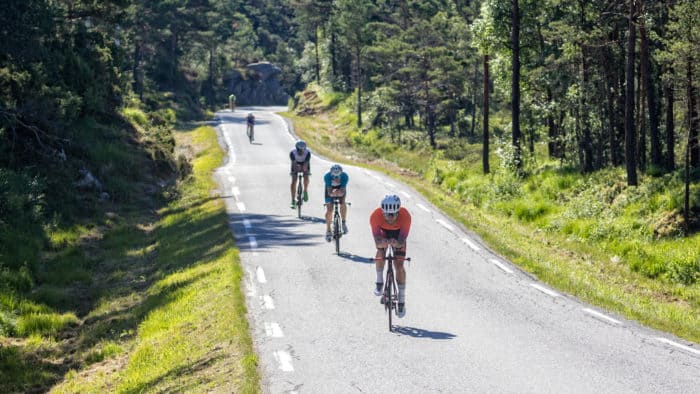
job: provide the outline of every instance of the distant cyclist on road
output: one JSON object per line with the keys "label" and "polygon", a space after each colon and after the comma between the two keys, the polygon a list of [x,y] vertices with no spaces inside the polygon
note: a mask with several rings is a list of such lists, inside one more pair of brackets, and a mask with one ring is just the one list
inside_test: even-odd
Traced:
{"label": "distant cyclist on road", "polygon": [[307,190],[309,181],[311,153],[308,149],[304,140],[298,140],[295,145],[295,149],[292,150],[289,155],[291,162],[291,175],[292,181],[290,191],[291,189],[291,208],[294,209],[296,208],[295,194],[297,186],[297,174],[302,171],[303,175],[303,201],[308,201],[308,195]]}
{"label": "distant cyclist on road", "polygon": [[347,207],[345,203],[345,199],[347,192],[347,186],[349,177],[343,170],[339,164],[334,164],[324,176],[325,192],[326,213],[325,217],[326,221],[326,241],[330,242],[332,238],[331,227],[331,219],[333,207],[332,201],[333,197],[340,197],[340,212],[342,220],[342,230],[344,234],[348,233],[348,229],[346,223],[346,217]]}
{"label": "distant cyclist on road", "polygon": [[385,250],[388,245],[392,245],[395,257],[394,266],[398,288],[398,303],[397,316],[402,318],[405,314],[405,301],[406,273],[403,264],[406,253],[406,242],[411,226],[411,216],[407,209],[401,206],[400,198],[396,195],[386,195],[382,200],[380,206],[373,211],[370,217],[370,226],[377,250],[375,260],[376,278],[374,295],[381,296],[383,288],[383,277]]}
{"label": "distant cyclist on road", "polygon": [[234,112],[235,110],[236,101],[236,97],[234,94],[230,94],[229,99],[229,108],[231,112]]}
{"label": "distant cyclist on road", "polygon": [[255,121],[255,116],[251,113],[253,112],[249,112],[246,118],[247,132],[250,137],[251,140],[253,140],[253,133]]}

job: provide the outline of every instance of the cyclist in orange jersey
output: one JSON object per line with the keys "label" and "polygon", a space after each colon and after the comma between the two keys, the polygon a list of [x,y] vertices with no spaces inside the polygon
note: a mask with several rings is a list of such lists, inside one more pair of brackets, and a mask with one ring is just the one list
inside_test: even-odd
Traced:
{"label": "cyclist in orange jersey", "polygon": [[405,298],[406,274],[403,264],[406,253],[406,241],[410,231],[411,223],[411,216],[408,210],[401,206],[400,198],[396,195],[386,195],[381,202],[380,207],[376,208],[370,216],[370,224],[377,251],[375,258],[376,280],[374,294],[379,297],[382,293],[385,250],[388,245],[392,245],[395,257],[394,266],[398,288],[398,303],[397,316],[402,318],[405,314]]}

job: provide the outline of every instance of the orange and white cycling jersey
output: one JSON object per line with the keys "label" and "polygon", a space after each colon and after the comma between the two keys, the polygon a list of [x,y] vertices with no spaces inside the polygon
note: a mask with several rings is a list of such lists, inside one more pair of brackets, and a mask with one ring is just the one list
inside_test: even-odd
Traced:
{"label": "orange and white cycling jersey", "polygon": [[375,238],[381,237],[386,238],[395,238],[402,242],[407,239],[411,225],[411,216],[407,209],[401,207],[398,212],[397,220],[392,224],[388,223],[385,218],[381,208],[376,208],[372,213],[370,217],[370,224],[372,233]]}

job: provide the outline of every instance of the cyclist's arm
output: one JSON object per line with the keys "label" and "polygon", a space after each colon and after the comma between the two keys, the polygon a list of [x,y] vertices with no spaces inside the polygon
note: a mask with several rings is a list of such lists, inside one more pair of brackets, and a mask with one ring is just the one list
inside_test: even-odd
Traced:
{"label": "cyclist's arm", "polygon": [[398,224],[400,228],[397,242],[401,245],[396,247],[402,247],[405,243],[410,231],[411,225],[411,217],[410,213],[404,207],[400,208],[400,213],[398,219]]}
{"label": "cyclist's arm", "polygon": [[382,210],[378,208],[371,214],[370,219],[370,225],[376,248],[380,249],[382,248],[386,248],[387,244],[387,241],[381,228],[381,224],[383,220]]}

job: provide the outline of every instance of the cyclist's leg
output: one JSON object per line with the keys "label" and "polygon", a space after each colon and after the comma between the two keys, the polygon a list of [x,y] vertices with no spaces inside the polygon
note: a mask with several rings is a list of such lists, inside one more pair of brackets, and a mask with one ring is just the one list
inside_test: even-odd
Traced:
{"label": "cyclist's leg", "polygon": [[329,233],[331,232],[331,219],[332,215],[333,207],[331,199],[330,199],[327,195],[325,199],[326,205],[326,211],[325,215],[326,225],[326,232]]}
{"label": "cyclist's leg", "polygon": [[375,286],[374,294],[378,296],[382,294],[383,288],[383,283],[384,281],[383,274],[385,262],[384,260],[385,254],[385,249],[381,248],[377,248],[375,258],[375,262],[376,278],[375,282],[376,288]]}
{"label": "cyclist's leg", "polygon": [[406,253],[406,245],[404,242],[404,246],[400,249],[395,249],[395,256],[394,267],[396,274],[396,279],[398,290],[398,298],[399,308],[397,312],[399,317],[403,317],[405,310],[405,300],[406,278],[406,273],[404,267],[404,260]]}
{"label": "cyclist's leg", "polygon": [[340,208],[341,217],[344,223],[346,219],[347,209],[347,207],[345,203],[345,201],[347,193],[347,191],[346,194],[341,197],[340,202],[341,203]]}
{"label": "cyclist's leg", "polygon": [[308,194],[307,189],[308,191],[309,177],[309,172],[307,169],[303,174],[303,199],[304,201],[308,201]]}
{"label": "cyclist's leg", "polygon": [[292,205],[295,205],[295,196],[297,184],[297,176],[296,172],[293,171],[291,174],[291,184],[290,189]]}

